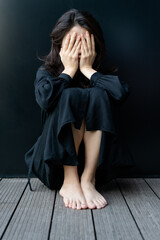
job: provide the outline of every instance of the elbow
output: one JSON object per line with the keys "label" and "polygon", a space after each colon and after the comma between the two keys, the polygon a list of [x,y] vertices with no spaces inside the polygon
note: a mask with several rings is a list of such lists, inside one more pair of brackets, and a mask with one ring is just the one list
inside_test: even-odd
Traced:
{"label": "elbow", "polygon": [[[122,95],[124,95],[124,97],[127,97],[130,94],[130,87],[129,86],[128,83],[125,82],[122,82],[122,87],[123,87],[122,92],[124,93]],[[123,97],[123,96],[122,97]]]}
{"label": "elbow", "polygon": [[47,102],[42,100],[40,100],[36,98],[36,101],[38,105],[39,105],[42,110],[47,111],[49,108],[49,106]]}
{"label": "elbow", "polygon": [[42,97],[40,98],[36,96],[36,101],[42,110],[47,111],[52,111],[57,103],[58,98],[56,101],[54,98],[54,101],[51,101],[51,99],[43,98]]}
{"label": "elbow", "polygon": [[39,105],[42,110],[47,111],[49,107],[49,102],[46,97],[45,97],[42,95],[36,93],[35,96],[36,101],[38,105]]}
{"label": "elbow", "polygon": [[129,91],[129,90],[122,89],[119,94],[116,95],[115,100],[118,102],[123,102],[128,96],[130,92]]}
{"label": "elbow", "polygon": [[128,96],[130,93],[130,89],[128,83],[124,82],[125,81],[120,81],[121,84],[120,84],[118,89],[117,90],[115,95],[114,96],[115,101],[118,103],[118,102],[120,103],[124,101]]}
{"label": "elbow", "polygon": [[122,86],[122,88],[120,92],[119,100],[122,101],[126,99],[130,93],[130,89],[128,84],[124,82]]}
{"label": "elbow", "polygon": [[47,95],[46,92],[43,92],[38,89],[35,89],[35,98],[38,105],[39,105],[42,110],[47,111],[49,108],[50,103],[49,105],[49,103],[50,95]]}

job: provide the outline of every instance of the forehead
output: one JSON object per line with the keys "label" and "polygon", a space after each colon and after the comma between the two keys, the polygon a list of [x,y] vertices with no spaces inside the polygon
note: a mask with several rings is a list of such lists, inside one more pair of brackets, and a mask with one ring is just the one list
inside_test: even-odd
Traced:
{"label": "forehead", "polygon": [[81,25],[77,25],[73,27],[72,27],[69,32],[70,33],[76,32],[77,34],[81,34],[86,32],[87,30],[87,29],[80,26]]}
{"label": "forehead", "polygon": [[62,46],[63,46],[63,42],[64,43],[68,33],[73,34],[73,32],[76,32],[78,37],[80,35],[83,34],[85,38],[85,34],[87,30],[89,32],[86,28],[84,28],[79,25],[76,25],[74,26],[67,32],[63,38],[62,42]]}
{"label": "forehead", "polygon": [[80,34],[86,34],[84,33],[88,30],[78,25],[77,25],[73,27],[65,34],[64,39],[65,39],[68,33],[73,34],[73,32],[76,32],[78,37]]}

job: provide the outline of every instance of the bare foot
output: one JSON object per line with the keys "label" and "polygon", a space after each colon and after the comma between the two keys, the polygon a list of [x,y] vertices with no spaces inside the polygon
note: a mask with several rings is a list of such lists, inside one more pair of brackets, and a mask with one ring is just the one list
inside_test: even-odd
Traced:
{"label": "bare foot", "polygon": [[95,181],[96,180],[92,181],[85,180],[81,178],[81,185],[87,204],[88,208],[94,209],[92,208],[97,208],[99,209],[104,207],[108,204],[106,200],[95,188]]}
{"label": "bare foot", "polygon": [[59,189],[59,194],[63,197],[63,201],[64,201],[66,207],[69,207],[75,209],[87,208],[87,204],[82,190],[81,187],[80,183],[78,182],[66,183],[64,182],[60,190]]}

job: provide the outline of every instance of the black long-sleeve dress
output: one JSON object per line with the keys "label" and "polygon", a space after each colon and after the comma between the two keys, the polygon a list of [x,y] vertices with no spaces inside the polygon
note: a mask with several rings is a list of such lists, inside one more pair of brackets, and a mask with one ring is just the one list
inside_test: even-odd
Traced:
{"label": "black long-sleeve dress", "polygon": [[76,154],[73,135],[72,136],[71,122],[74,123],[75,128],[80,129],[84,117],[85,119],[86,130],[90,131],[95,130],[102,130],[102,135],[99,158],[95,178],[96,176],[96,187],[101,186],[110,180],[116,177],[116,167],[134,167],[135,163],[127,148],[122,145],[117,141],[118,137],[114,121],[114,104],[116,103],[123,102],[129,94],[129,88],[127,82],[121,81],[117,75],[103,74],[99,72],[96,72],[91,75],[90,82],[90,87],[85,88],[77,87],[75,85],[75,79],[70,77],[67,73],[62,73],[57,77],[47,70],[45,70],[42,64],[37,71],[34,83],[36,101],[41,109],[42,134],[38,138],[34,145],[25,153],[25,162],[28,168],[28,181],[31,191],[30,175],[32,171],[49,189],[59,189],[62,185],[64,176],[63,169],[63,165],[67,165],[78,166],[79,175],[83,172],[84,164],[84,144],[83,139],[80,145],[78,156]]}

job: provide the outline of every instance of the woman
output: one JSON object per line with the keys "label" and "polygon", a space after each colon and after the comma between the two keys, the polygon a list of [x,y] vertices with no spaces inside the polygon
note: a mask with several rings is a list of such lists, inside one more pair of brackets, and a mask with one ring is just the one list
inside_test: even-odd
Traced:
{"label": "woman", "polygon": [[[75,209],[92,208],[101,208],[107,205],[106,199],[97,191],[96,187],[104,185],[106,182],[116,177],[114,169],[117,163],[114,159],[116,148],[114,144],[117,134],[114,123],[113,114],[113,108],[115,104],[121,102],[125,99],[129,92],[127,83],[120,81],[117,75],[106,74],[100,70],[101,64],[105,51],[105,45],[102,31],[97,21],[88,12],[72,9],[63,14],[56,24],[51,34],[52,40],[51,52],[44,58],[44,64],[40,66],[36,74],[36,78],[34,83],[36,100],[41,109],[43,130],[41,135],[33,146],[25,155],[25,162],[29,168],[29,181],[31,171],[50,189],[60,189],[59,193],[63,198],[65,206]],[[127,162],[122,162],[118,165],[133,166],[132,160],[127,158]],[[32,190],[30,182],[29,182],[30,189]]]}

